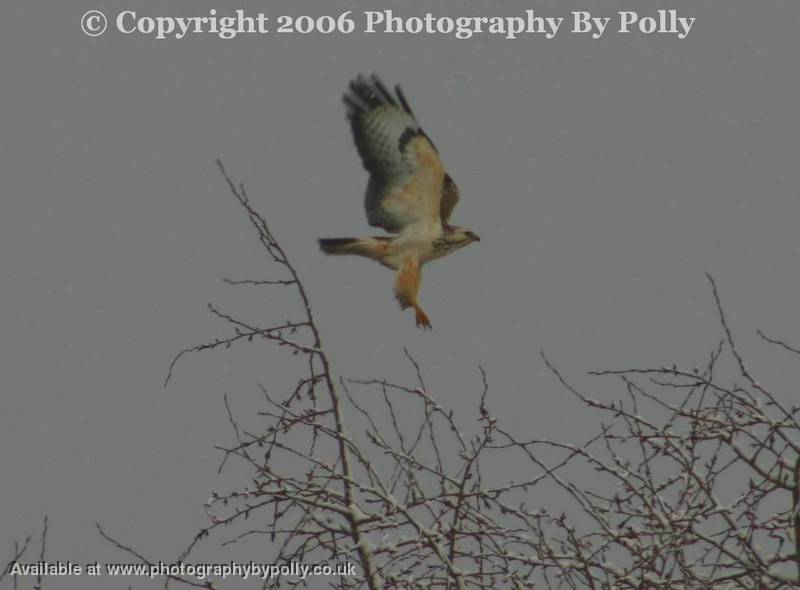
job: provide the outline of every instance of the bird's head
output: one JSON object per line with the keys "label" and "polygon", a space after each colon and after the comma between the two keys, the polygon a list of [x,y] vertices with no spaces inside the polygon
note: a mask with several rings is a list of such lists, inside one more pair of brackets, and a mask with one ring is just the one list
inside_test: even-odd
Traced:
{"label": "bird's head", "polygon": [[463,227],[449,225],[444,228],[444,236],[450,246],[454,249],[460,248],[481,240],[473,231]]}

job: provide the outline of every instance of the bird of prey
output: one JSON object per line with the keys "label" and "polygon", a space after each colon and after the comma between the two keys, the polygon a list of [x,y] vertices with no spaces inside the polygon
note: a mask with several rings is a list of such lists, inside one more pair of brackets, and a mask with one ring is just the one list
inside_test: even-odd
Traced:
{"label": "bird of prey", "polygon": [[399,85],[393,95],[377,76],[365,77],[360,75],[351,81],[343,97],[357,150],[369,175],[364,202],[367,219],[370,225],[397,235],[354,238],[327,238],[318,240],[321,250],[328,254],[365,256],[397,272],[394,293],[402,309],[412,307],[415,311],[417,327],[431,328],[430,320],[417,301],[423,265],[479,240],[478,236],[470,230],[449,224],[450,215],[459,199],[458,187],[445,169],[436,147],[420,126]]}

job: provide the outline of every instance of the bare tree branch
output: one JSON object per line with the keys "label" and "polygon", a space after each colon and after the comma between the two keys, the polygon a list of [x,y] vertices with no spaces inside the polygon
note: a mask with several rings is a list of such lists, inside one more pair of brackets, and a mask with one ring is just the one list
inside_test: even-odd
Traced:
{"label": "bare tree branch", "polygon": [[[245,212],[276,271],[276,277],[226,281],[229,285],[293,289],[300,307],[296,317],[266,325],[209,304],[209,312],[227,326],[230,332],[179,352],[169,366],[168,383],[178,361],[191,352],[215,350],[243,341],[266,341],[292,354],[285,371],[296,371],[296,383],[280,394],[259,384],[264,404],[257,429],[243,428],[226,394],[223,404],[234,442],[222,447],[221,470],[236,461],[248,471],[249,484],[213,494],[204,506],[209,520],[179,557],[182,562],[206,539],[218,539],[225,546],[263,538],[274,551],[275,562],[357,561],[361,575],[330,580],[331,588],[554,589],[687,590],[776,589],[800,585],[800,409],[785,404],[754,377],[738,348],[714,279],[708,276],[723,336],[702,367],[636,367],[591,372],[599,380],[612,380],[619,397],[609,401],[584,394],[542,353],[542,360],[560,385],[585,407],[599,426],[582,443],[520,438],[502,425],[492,412],[487,374],[481,369],[475,421],[464,425],[428,391],[422,368],[409,351],[404,351],[413,377],[410,386],[381,378],[345,379],[336,377],[317,328],[309,298],[294,266],[264,219],[252,206],[242,185],[235,183],[218,161],[229,191]],[[278,576],[264,581],[262,588],[299,587],[308,581]],[[146,564],[149,560],[100,531],[104,537]],[[496,465],[527,465],[513,475]],[[795,352],[790,346],[758,334],[766,341]],[[556,497],[556,506],[542,506],[542,498]]]}
{"label": "bare tree branch", "polygon": [[[14,549],[12,557],[8,562],[2,572],[0,572],[0,581],[2,581],[11,571],[14,564],[18,562],[20,558],[24,555],[28,548],[31,538],[29,534],[22,544],[15,540],[14,543]],[[16,588],[16,579],[15,581],[14,588]]]}

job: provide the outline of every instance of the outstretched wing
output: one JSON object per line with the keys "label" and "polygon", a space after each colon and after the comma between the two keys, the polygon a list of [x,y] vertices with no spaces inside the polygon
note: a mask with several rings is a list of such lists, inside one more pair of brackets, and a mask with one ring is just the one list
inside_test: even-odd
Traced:
{"label": "outstretched wing", "polygon": [[377,76],[373,75],[368,79],[360,75],[351,82],[343,98],[358,152],[365,168],[370,174],[365,197],[365,206],[368,222],[373,226],[381,227],[390,232],[398,232],[407,226],[421,221],[435,223],[445,221],[455,204],[452,198],[443,200],[446,173],[436,148],[420,127],[399,85],[395,87],[395,96],[386,88]]}
{"label": "outstretched wing", "polygon": [[440,215],[442,224],[446,226],[449,222],[449,219],[454,209],[460,198],[458,187],[449,174],[445,174],[440,207]]}

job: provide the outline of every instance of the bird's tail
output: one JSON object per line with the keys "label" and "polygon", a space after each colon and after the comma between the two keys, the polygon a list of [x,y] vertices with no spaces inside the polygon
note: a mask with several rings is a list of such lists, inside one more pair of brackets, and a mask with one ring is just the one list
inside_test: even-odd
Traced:
{"label": "bird's tail", "polygon": [[379,261],[384,255],[391,239],[384,237],[367,237],[363,238],[324,238],[318,240],[321,250],[327,254],[336,255],[359,255],[374,259]]}
{"label": "bird's tail", "polygon": [[323,238],[318,240],[320,248],[324,253],[334,255],[353,254],[357,254],[359,240],[356,238]]}

